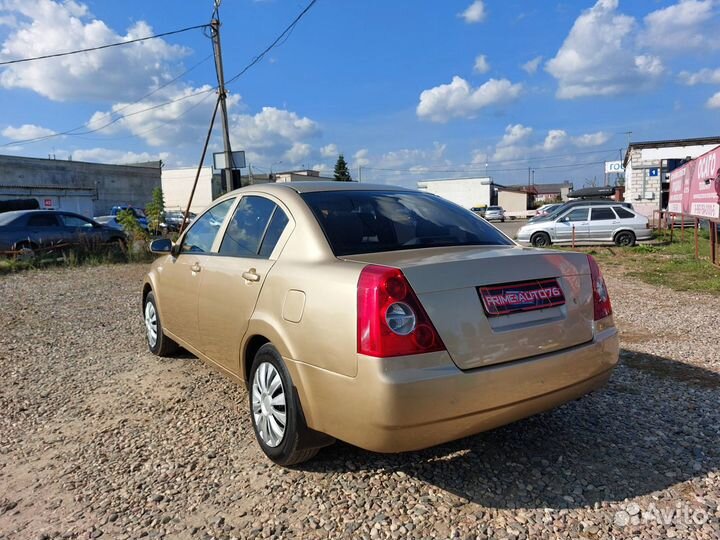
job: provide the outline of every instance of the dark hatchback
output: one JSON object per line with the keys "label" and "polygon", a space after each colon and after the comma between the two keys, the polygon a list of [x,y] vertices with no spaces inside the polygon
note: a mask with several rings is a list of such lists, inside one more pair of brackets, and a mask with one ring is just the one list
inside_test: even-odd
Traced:
{"label": "dark hatchback", "polygon": [[31,255],[38,251],[52,250],[53,247],[63,247],[77,245],[82,245],[90,248],[106,244],[126,244],[126,236],[124,232],[117,229],[105,226],[78,214],[62,211],[27,210],[7,212],[0,214],[0,253],[22,252]]}

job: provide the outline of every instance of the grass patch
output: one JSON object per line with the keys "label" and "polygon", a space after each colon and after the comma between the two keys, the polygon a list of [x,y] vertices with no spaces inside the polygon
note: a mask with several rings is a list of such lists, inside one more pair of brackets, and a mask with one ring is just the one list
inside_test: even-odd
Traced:
{"label": "grass patch", "polygon": [[119,264],[145,262],[152,262],[155,256],[148,251],[147,246],[143,244],[132,249],[122,248],[117,246],[89,247],[78,246],[74,248],[65,250],[61,253],[53,253],[42,255],[29,259],[12,258],[0,259],[0,275],[53,267],[64,267],[97,266],[109,264]]}
{"label": "grass patch", "polygon": [[707,231],[701,231],[699,238],[699,259],[695,258],[694,240],[692,231],[685,231],[684,241],[679,241],[679,232],[675,231],[673,242],[669,242],[669,234],[665,243],[639,245],[631,248],[622,248],[613,246],[574,249],[594,255],[601,267],[621,271],[626,275],[634,277],[648,284],[664,286],[680,291],[701,292],[720,295],[720,268],[714,266],[710,261],[710,243]]}

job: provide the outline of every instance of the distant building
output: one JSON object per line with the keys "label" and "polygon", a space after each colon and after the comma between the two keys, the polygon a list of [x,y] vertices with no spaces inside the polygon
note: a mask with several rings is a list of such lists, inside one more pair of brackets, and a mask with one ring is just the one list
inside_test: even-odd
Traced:
{"label": "distant building", "polygon": [[[197,174],[197,167],[189,168],[162,169],[162,185],[165,201],[165,207],[170,210],[185,209]],[[197,213],[209,206],[211,202],[223,194],[223,187],[220,173],[209,166],[201,168],[190,211]],[[253,174],[249,176],[241,175],[241,184],[246,185],[262,184],[274,182],[280,183],[298,181],[325,181],[334,180],[334,177],[321,177],[319,171],[304,169],[295,171],[288,171],[270,174]]]}
{"label": "distant building", "polygon": [[536,184],[531,185],[536,190],[536,195],[535,199],[537,204],[545,204],[558,201],[558,200],[567,201],[569,192],[574,188],[572,182],[566,181],[562,183]]}
{"label": "distant building", "polygon": [[142,208],[151,201],[153,189],[161,185],[161,161],[123,165],[92,163],[76,161],[12,156],[0,156],[0,200],[36,198],[41,208],[72,211],[90,217],[108,214],[114,205],[126,205]]}
{"label": "distant building", "polygon": [[654,210],[659,210],[667,208],[669,193],[669,182],[668,173],[681,165],[686,158],[695,158],[720,145],[720,136],[711,137],[671,140],[636,142],[630,143],[625,154],[623,163],[625,168],[625,200],[631,202],[635,210],[651,218]]}
{"label": "distant building", "polygon": [[524,217],[529,215],[529,211],[533,206],[535,199],[535,186],[522,186],[508,187],[497,185],[497,204],[504,209],[508,217]]}
{"label": "distant building", "polygon": [[468,208],[487,206],[497,204],[497,190],[494,185],[491,177],[475,177],[473,178],[449,179],[428,180],[417,182],[417,189],[440,196],[463,207]]}

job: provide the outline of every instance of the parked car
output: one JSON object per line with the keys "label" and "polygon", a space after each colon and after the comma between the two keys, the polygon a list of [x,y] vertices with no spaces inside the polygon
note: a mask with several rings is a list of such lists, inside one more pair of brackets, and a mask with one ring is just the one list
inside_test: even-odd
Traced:
{"label": "parked car", "polygon": [[81,244],[90,246],[98,244],[117,243],[126,243],[126,235],[120,230],[99,224],[78,214],[62,211],[28,210],[26,211],[13,211],[0,214],[0,252],[21,252],[27,257],[32,257],[39,251],[48,251],[55,247]]}
{"label": "parked car", "polygon": [[[160,226],[164,232],[175,232],[179,231],[184,219],[184,212],[180,211],[165,211],[164,218]],[[196,216],[195,213],[190,212],[186,221],[189,225]]]}
{"label": "parked car", "polygon": [[398,452],[420,449],[490,429],[574,400],[605,384],[618,359],[619,345],[608,294],[596,261],[585,254],[565,252],[552,253],[521,248],[493,226],[438,196],[409,189],[346,182],[296,182],[248,186],[220,197],[173,243],[168,239],[154,240],[150,249],[160,256],[152,265],[143,285],[142,304],[148,347],[154,355],[169,355],[179,344],[248,388],[250,417],[259,446],[270,459],[285,466],[309,459],[337,438],[374,452]]}
{"label": "parked car", "polygon": [[562,203],[555,203],[551,204],[541,205],[536,211],[535,217],[541,217],[549,214],[555,209],[562,205]]}
{"label": "parked car", "polygon": [[148,230],[148,221],[146,216],[143,210],[135,207],[124,205],[118,205],[112,207],[110,215],[115,216],[120,212],[125,210],[129,210],[136,218],[140,224],[144,229]]}
{"label": "parked car", "polygon": [[488,221],[497,220],[504,222],[505,220],[505,212],[503,208],[499,206],[488,206],[483,217]]}
{"label": "parked car", "polygon": [[484,217],[487,209],[487,206],[481,206],[477,207],[472,207],[470,210],[480,216],[480,217]]}
{"label": "parked car", "polygon": [[[125,230],[122,224],[118,220],[116,215],[107,215],[105,216],[98,216],[93,218],[93,220],[100,224],[116,229],[124,231]],[[147,224],[147,220],[144,226],[142,222],[138,221],[139,224],[147,234],[149,231]]]}
{"label": "parked car", "polygon": [[568,209],[578,206],[622,206],[633,211],[633,207],[631,203],[623,201],[620,202],[609,199],[589,199],[587,200],[575,200],[562,203],[545,214],[541,216],[536,216],[529,220],[529,222],[533,222],[543,220],[553,219],[563,213]]}
{"label": "parked car", "polygon": [[574,203],[543,218],[530,222],[518,230],[517,237],[518,242],[530,243],[536,247],[545,247],[552,244],[579,243],[613,242],[619,246],[633,246],[637,240],[648,240],[652,238],[652,231],[647,218],[620,204],[595,204],[588,201],[584,203]]}

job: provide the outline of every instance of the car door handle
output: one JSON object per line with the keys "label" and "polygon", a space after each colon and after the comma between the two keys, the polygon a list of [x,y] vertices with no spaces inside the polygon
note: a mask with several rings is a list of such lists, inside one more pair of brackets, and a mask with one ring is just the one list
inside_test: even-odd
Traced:
{"label": "car door handle", "polygon": [[198,262],[196,262],[192,265],[191,270],[192,272],[196,273],[201,271],[201,267]]}
{"label": "car door handle", "polygon": [[256,282],[260,280],[260,275],[256,273],[256,269],[254,268],[250,268],[250,269],[242,273],[242,277],[247,281]]}

